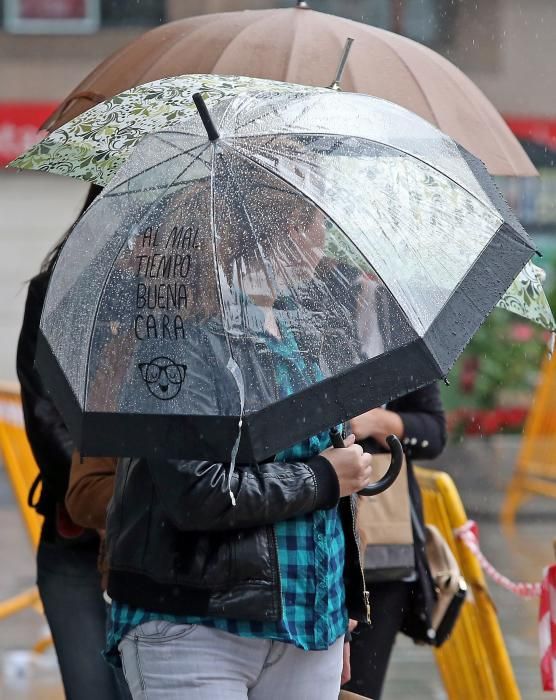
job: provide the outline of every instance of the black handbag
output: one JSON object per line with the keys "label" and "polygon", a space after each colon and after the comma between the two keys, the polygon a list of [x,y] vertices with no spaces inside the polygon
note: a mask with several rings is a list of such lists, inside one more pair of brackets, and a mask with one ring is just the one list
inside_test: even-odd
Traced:
{"label": "black handbag", "polygon": [[414,603],[406,614],[401,631],[416,642],[439,647],[448,639],[457,621],[467,594],[467,586],[461,574],[456,560],[447,543],[436,527],[429,525],[423,526],[419,520],[412,503],[411,512],[415,538],[416,565],[417,579],[414,585]]}

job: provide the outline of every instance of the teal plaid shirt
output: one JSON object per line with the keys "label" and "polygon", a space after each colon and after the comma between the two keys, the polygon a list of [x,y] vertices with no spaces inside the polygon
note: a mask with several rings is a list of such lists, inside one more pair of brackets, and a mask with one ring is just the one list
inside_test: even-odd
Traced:
{"label": "teal plaid shirt", "polygon": [[[324,650],[346,632],[348,621],[343,580],[345,545],[343,532],[337,508],[318,511],[278,523],[274,527],[276,536],[283,611],[282,619],[275,622],[264,622],[211,618],[187,615],[181,616],[169,615],[137,609],[116,601],[112,602],[110,627],[107,639],[106,658],[118,661],[117,647],[122,638],[137,625],[160,619],[181,624],[200,624],[242,636],[269,639],[290,643],[305,650]],[[286,396],[305,384],[307,376],[314,382],[323,376],[317,364],[308,365],[300,353],[293,334],[288,328],[281,327],[282,337],[281,341],[266,335],[265,341],[272,352],[277,382],[282,396]],[[276,455],[276,461],[302,461],[314,456],[330,445],[328,431],[311,437]]]}

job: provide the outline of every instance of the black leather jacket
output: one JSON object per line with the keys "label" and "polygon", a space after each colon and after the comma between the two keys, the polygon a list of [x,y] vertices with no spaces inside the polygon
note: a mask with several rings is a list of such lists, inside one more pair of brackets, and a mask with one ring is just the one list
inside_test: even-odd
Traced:
{"label": "black leather jacket", "polygon": [[40,499],[35,505],[37,511],[45,517],[42,538],[51,541],[56,537],[55,518],[57,504],[63,503],[68,484],[73,444],[67,429],[60,414],[47,394],[34,364],[38,328],[51,272],[45,271],[37,275],[30,281],[22,326],[17,349],[17,372],[21,388],[21,395],[27,436],[40,473],[41,480]]}
{"label": "black leather jacket", "polygon": [[[237,505],[232,505],[227,485],[228,465],[204,461],[124,459],[118,465],[114,495],[108,512],[109,574],[108,593],[114,600],[156,612],[267,621],[278,620],[282,615],[281,595],[274,522],[334,506],[338,503],[339,487],[335,472],[325,458],[317,456],[307,462],[289,463],[270,462],[236,466],[232,482]],[[346,560],[344,572],[349,617],[367,620],[367,604],[355,533],[351,498],[342,498],[339,504],[346,540]]]}
{"label": "black leather jacket", "polygon": [[17,349],[17,372],[21,387],[22,401],[27,432],[34,455],[39,466],[45,470],[48,475],[43,486],[43,499],[51,497],[62,502],[67,488],[73,445],[67,429],[59,413],[45,391],[40,377],[34,367],[34,360],[39,323],[50,276],[49,272],[41,272],[30,281],[22,326]]}

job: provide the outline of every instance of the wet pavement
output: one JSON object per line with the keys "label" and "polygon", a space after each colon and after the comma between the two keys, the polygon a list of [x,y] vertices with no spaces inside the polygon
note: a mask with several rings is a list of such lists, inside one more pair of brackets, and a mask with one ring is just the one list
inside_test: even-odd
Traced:
{"label": "wet pavement", "polygon": [[[64,700],[52,651],[40,656],[29,654],[27,650],[45,633],[44,620],[33,611],[27,611],[0,622],[0,700]],[[542,567],[554,559],[552,540],[556,532],[556,519],[552,521],[545,518],[537,522],[520,522],[513,536],[502,533],[497,523],[488,518],[481,523],[481,541],[484,552],[496,566],[509,576],[528,581],[539,580]],[[491,584],[491,591],[498,609],[502,627],[517,678],[524,700],[540,700],[546,696],[541,692],[538,667],[536,614],[538,602],[521,600]],[[0,548],[3,564],[0,568],[0,600],[32,585],[34,578],[34,564],[31,550],[4,473],[0,469]],[[414,646],[411,642],[400,637],[397,645],[387,681],[384,700],[398,700],[409,697],[415,700],[440,700],[446,697],[429,649]]]}

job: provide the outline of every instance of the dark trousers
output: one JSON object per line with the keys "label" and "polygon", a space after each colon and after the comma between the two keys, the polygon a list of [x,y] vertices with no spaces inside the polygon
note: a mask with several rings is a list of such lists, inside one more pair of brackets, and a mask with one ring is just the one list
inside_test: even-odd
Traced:
{"label": "dark trousers", "polygon": [[397,633],[400,631],[405,614],[412,602],[413,583],[398,581],[383,583],[376,583],[368,585],[370,595],[372,624],[368,625],[360,624],[352,634],[351,650],[351,681],[344,686],[345,689],[376,700],[380,700],[385,677]]}
{"label": "dark trousers", "polygon": [[37,582],[40,595],[53,638],[67,700],[119,700],[120,696],[114,672],[101,656],[105,643],[106,612],[97,567],[97,553],[94,547],[90,549],[66,546],[48,542],[40,542],[37,556]]}

